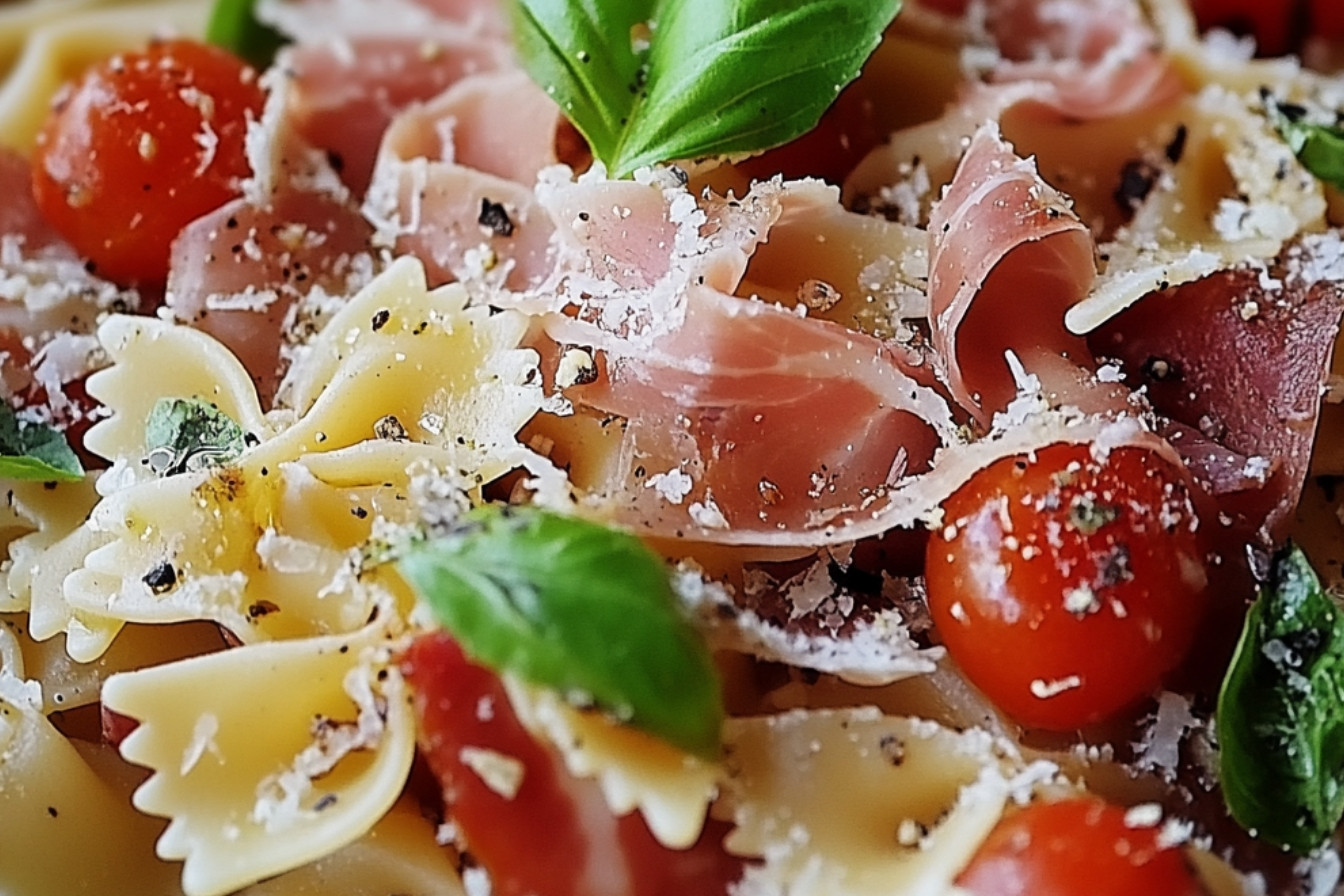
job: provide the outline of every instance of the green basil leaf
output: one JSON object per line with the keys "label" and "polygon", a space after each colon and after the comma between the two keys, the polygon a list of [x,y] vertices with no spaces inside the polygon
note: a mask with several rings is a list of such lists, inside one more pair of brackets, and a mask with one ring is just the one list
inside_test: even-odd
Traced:
{"label": "green basil leaf", "polygon": [[228,50],[262,71],[269,67],[278,51],[286,42],[284,36],[256,18],[255,12],[256,0],[216,0],[206,27],[206,41]]}
{"label": "green basil leaf", "polygon": [[582,706],[592,704],[619,719],[700,756],[717,757],[724,711],[716,671],[704,640],[681,612],[662,561],[634,536],[589,522],[531,508],[485,508],[468,513],[457,530],[410,546],[398,562],[399,569],[471,658],[496,670],[510,672],[531,683],[555,689]]}
{"label": "green basil leaf", "polygon": [[0,478],[30,481],[55,482],[69,482],[82,480],[84,474],[83,467],[62,432],[47,425],[21,419],[8,404],[0,402]]}
{"label": "green basil leaf", "polygon": [[156,474],[163,476],[196,471],[229,463],[243,453],[247,446],[247,437],[238,423],[214,406],[194,399],[165,398],[157,400],[146,422],[147,463]]}
{"label": "green basil leaf", "polygon": [[685,0],[514,0],[514,33],[524,67],[558,102],[614,178],[627,176],[640,166],[701,156],[757,151],[781,145],[811,130],[845,85],[854,79],[901,7],[901,0],[813,0],[803,3],[783,3],[778,0],[729,0],[700,4]]}
{"label": "green basil leaf", "polygon": [[1219,696],[1217,726],[1220,749],[1220,777],[1227,804],[1236,821],[1273,844],[1304,854],[1323,844],[1344,816],[1344,613],[1324,592],[1304,553],[1291,544],[1275,557],[1269,578],[1247,616],[1243,633]]}
{"label": "green basil leaf", "polygon": [[1291,105],[1277,104],[1271,106],[1271,117],[1279,132],[1305,168],[1322,181],[1340,190],[1344,190],[1344,128],[1310,122],[1302,118],[1306,111]]}

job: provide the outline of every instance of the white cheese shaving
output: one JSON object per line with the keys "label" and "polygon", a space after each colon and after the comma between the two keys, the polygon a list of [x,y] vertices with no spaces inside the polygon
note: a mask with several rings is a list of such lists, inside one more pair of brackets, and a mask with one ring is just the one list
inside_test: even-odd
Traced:
{"label": "white cheese shaving", "polygon": [[520,760],[489,749],[470,746],[464,746],[459,752],[459,760],[471,770],[495,793],[508,800],[515,798],[523,782],[526,767]]}

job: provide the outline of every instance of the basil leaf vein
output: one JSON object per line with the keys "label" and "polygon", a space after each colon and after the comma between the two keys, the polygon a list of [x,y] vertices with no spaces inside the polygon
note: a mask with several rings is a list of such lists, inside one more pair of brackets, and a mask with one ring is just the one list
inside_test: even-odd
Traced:
{"label": "basil leaf vein", "polygon": [[1270,578],[1247,615],[1243,633],[1219,695],[1217,722],[1221,782],[1228,807],[1237,822],[1273,844],[1304,854],[1323,844],[1344,816],[1344,612],[1326,594],[1302,550],[1291,544],[1274,557]]}
{"label": "basil leaf vein", "polygon": [[[775,0],[736,0],[703,5],[676,0],[515,0],[515,38],[525,68],[558,102],[614,177],[625,177],[641,166],[687,158],[762,150],[785,143],[812,129],[843,87],[855,78],[901,6],[901,0],[818,0],[785,8]],[[637,45],[631,35],[647,27],[647,48]]]}
{"label": "basil leaf vein", "polygon": [[702,637],[681,612],[662,561],[633,535],[539,509],[485,507],[466,514],[458,531],[411,545],[397,563],[399,569],[471,658],[498,671],[513,673],[533,684],[555,689],[580,705],[591,705],[690,752],[707,757],[718,756],[723,710],[717,673]]}
{"label": "basil leaf vein", "polygon": [[61,431],[45,424],[23,419],[7,404],[0,402],[0,478],[28,481],[55,482],[70,482],[82,480],[84,473],[81,463]]}

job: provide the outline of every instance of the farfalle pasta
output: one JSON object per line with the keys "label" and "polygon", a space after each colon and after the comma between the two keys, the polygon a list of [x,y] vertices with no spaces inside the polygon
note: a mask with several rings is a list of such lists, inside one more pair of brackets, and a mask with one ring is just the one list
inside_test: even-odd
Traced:
{"label": "farfalle pasta", "polygon": [[[0,892],[280,896],[287,894],[1001,894],[1099,886],[1199,894],[1332,892],[1340,869],[1330,754],[1300,729],[1256,741],[1238,711],[1271,719],[1292,678],[1294,710],[1332,732],[1331,664],[1344,634],[1324,590],[1340,582],[1338,375],[1331,366],[1343,308],[1344,26],[1328,4],[1264,4],[1250,15],[1214,0],[919,0],[770,7],[726,0],[689,15],[656,2],[630,24],[592,3],[590,44],[568,47],[575,12],[556,0],[260,0],[226,12],[203,0],[21,0],[0,10],[0,182],[0,396]],[[94,153],[65,150],[90,88],[151,94],[142,102],[91,104],[125,131]],[[825,85],[758,55],[760,37],[786,39]],[[1268,798],[1298,799],[1300,813],[1248,824]],[[1314,609],[1260,623],[1274,598]],[[176,219],[205,183],[223,198]],[[651,145],[678,155],[617,172]],[[713,130],[746,120],[772,143]],[[820,121],[779,130],[814,104]]]}

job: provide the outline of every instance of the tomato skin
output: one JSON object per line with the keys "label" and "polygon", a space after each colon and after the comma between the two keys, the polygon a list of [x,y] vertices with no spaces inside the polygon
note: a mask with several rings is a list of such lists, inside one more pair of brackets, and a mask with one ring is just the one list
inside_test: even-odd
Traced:
{"label": "tomato skin", "polygon": [[1028,456],[1004,458],[980,471],[944,503],[944,529],[929,540],[925,569],[931,615],[953,659],[1001,710],[1028,727],[1065,731],[1109,718],[1149,694],[1185,657],[1206,605],[1206,580],[1198,521],[1183,471],[1144,447],[1113,447],[1102,461],[1094,459],[1088,445],[1055,444]]}
{"label": "tomato skin", "polygon": [[[665,896],[725,894],[729,883],[742,877],[742,861],[727,855],[720,844],[727,831],[725,823],[709,821],[699,841],[687,850],[670,850],[657,842],[636,811],[618,819],[612,816],[595,781],[570,778],[560,756],[534,739],[514,715],[502,684],[492,671],[469,662],[450,635],[437,633],[417,637],[403,658],[402,667],[413,690],[422,753],[441,785],[447,812],[461,833],[473,860],[488,871],[495,896]],[[517,791],[510,799],[495,791],[462,762],[462,748],[486,749],[521,762],[524,772]]]}
{"label": "tomato skin", "polygon": [[1158,844],[1159,827],[1131,827],[1125,824],[1126,810],[1095,798],[1074,798],[1051,803],[1034,803],[1005,817],[999,822],[955,883],[973,896],[1128,896],[1143,893],[1165,896],[1198,896],[1206,892],[1189,867],[1179,848]]}
{"label": "tomato skin", "polygon": [[123,285],[161,286],[167,277],[170,244],[184,225],[240,193],[240,181],[250,174],[244,148],[248,119],[259,117],[265,97],[253,69],[226,51],[191,40],[156,41],[142,52],[117,56],[96,65],[59,95],[38,137],[33,169],[33,197],[50,224],[91,263],[98,275]]}

